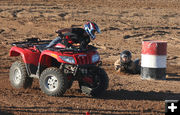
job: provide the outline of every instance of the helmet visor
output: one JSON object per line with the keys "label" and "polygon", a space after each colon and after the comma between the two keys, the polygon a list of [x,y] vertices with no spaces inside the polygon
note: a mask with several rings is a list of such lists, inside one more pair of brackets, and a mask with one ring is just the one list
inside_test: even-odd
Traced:
{"label": "helmet visor", "polygon": [[128,55],[123,54],[121,57],[121,60],[125,63],[127,63],[131,60],[130,57],[126,56]]}

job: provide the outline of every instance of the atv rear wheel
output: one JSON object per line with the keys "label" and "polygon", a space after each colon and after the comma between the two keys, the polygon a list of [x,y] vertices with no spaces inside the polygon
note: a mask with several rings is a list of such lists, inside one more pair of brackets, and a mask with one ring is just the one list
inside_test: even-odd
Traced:
{"label": "atv rear wheel", "polygon": [[84,81],[79,81],[79,86],[82,92],[83,93],[89,96],[97,97],[101,95],[108,87],[109,81],[109,79],[106,73],[103,69],[96,67],[98,68],[93,68],[92,73],[91,71],[92,75],[89,76],[91,77],[85,78],[88,80]]}
{"label": "atv rear wheel", "polygon": [[67,83],[68,83],[67,79],[61,72],[58,68],[51,67],[46,69],[42,72],[42,73],[39,80],[41,90],[46,94],[50,96],[61,96],[66,92],[67,88]]}
{"label": "atv rear wheel", "polygon": [[27,71],[25,66],[23,62],[19,61],[17,61],[13,63],[10,68],[9,76],[10,78],[9,77],[12,86],[15,88],[19,89],[22,88],[27,88],[31,86],[32,84],[33,78],[28,77]]}

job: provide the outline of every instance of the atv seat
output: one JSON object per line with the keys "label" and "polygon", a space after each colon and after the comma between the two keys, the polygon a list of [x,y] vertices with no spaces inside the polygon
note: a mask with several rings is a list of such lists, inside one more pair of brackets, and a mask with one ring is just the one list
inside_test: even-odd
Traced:
{"label": "atv seat", "polygon": [[45,47],[49,44],[40,44],[42,45],[37,45],[35,46],[36,48],[37,49],[41,52],[46,49],[48,49]]}

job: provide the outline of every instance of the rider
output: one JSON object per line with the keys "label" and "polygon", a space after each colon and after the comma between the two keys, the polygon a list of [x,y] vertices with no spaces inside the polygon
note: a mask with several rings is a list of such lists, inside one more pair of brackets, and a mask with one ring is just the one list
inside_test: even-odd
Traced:
{"label": "rider", "polygon": [[140,61],[139,59],[135,59],[134,61],[131,60],[132,56],[131,52],[127,50],[124,50],[124,51],[120,53],[120,57],[114,64],[116,72],[117,71],[126,72],[124,73],[139,74],[140,72]]}
{"label": "rider", "polygon": [[[48,48],[53,46],[57,44],[58,43],[63,42],[67,47],[72,46],[73,43],[78,43],[80,44],[80,48],[84,49],[84,47],[85,49],[90,41],[90,37],[93,41],[96,37],[95,32],[100,33],[101,33],[101,32],[97,24],[93,22],[89,21],[84,25],[84,28],[67,28],[59,30],[58,30],[55,32],[59,34],[59,36],[55,38],[55,39],[50,42],[48,46],[45,46]],[[63,35],[65,39],[61,39],[63,38]],[[66,34],[61,34],[64,33]]]}

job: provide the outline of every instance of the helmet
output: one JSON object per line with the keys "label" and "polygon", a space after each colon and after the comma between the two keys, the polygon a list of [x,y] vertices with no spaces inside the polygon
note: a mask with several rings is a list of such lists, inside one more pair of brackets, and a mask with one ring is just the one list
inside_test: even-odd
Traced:
{"label": "helmet", "polygon": [[98,33],[102,33],[101,32],[97,24],[93,22],[89,22],[91,21],[87,22],[84,26],[84,28],[87,33],[91,38],[92,39],[94,40],[96,37],[94,33],[96,30]]}
{"label": "helmet", "polygon": [[124,50],[124,51],[120,53],[120,58],[122,63],[127,63],[131,61],[132,56],[130,51],[126,50]]}

